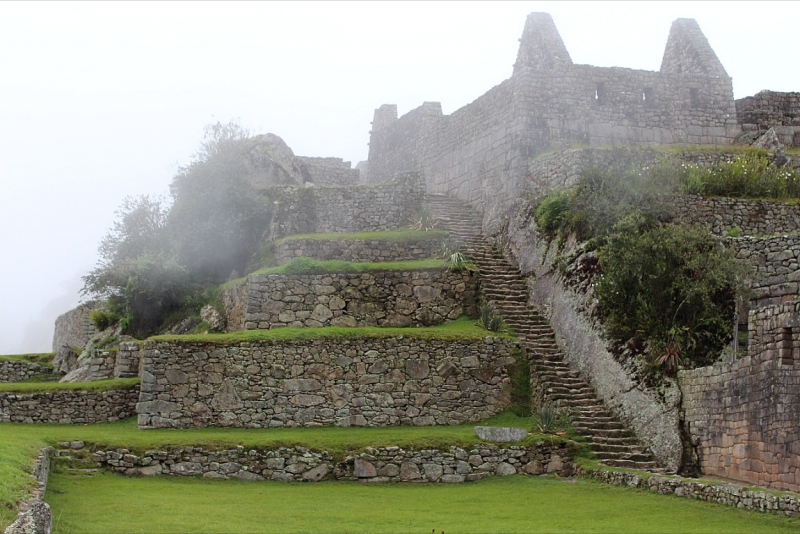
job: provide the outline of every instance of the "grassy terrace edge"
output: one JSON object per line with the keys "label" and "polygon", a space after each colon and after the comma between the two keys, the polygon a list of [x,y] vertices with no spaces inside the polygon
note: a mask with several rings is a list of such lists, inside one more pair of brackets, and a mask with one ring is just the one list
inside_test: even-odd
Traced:
{"label": "grassy terrace edge", "polygon": [[440,325],[428,327],[323,327],[317,328],[285,327],[267,330],[251,330],[220,334],[163,335],[150,337],[149,341],[162,342],[181,342],[208,343],[224,345],[246,342],[269,341],[285,341],[315,339],[382,339],[396,337],[407,337],[417,339],[423,339],[453,341],[475,341],[490,337],[517,340],[516,336],[511,331],[492,332],[477,326],[476,321],[467,317],[462,317],[456,320]]}
{"label": "grassy terrace edge", "polygon": [[139,377],[133,378],[100,380],[88,382],[30,382],[0,383],[0,393],[35,393],[68,391],[89,391],[98,392],[127,389],[133,388],[139,384]]}
{"label": "grassy terrace edge", "polygon": [[55,353],[25,353],[27,354],[5,355],[0,355],[0,361],[24,361],[46,366],[52,366],[52,363]]}

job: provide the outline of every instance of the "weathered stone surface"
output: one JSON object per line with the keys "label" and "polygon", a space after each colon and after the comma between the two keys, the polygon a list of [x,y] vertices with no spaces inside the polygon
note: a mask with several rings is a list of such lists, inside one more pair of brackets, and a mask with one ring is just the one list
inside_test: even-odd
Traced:
{"label": "weathered stone surface", "polygon": [[226,323],[223,315],[212,306],[210,305],[205,305],[200,311],[201,320],[208,323],[210,330],[217,331],[221,331],[225,329]]}
{"label": "weathered stone surface", "polygon": [[328,474],[330,470],[327,464],[323,463],[309,470],[303,474],[303,480],[314,482],[317,482],[325,478]]}
{"label": "weathered stone surface", "polygon": [[[312,339],[248,341],[225,346],[192,342],[145,342],[142,351],[142,399],[138,404],[139,424],[142,428],[169,427],[228,426],[255,428],[332,425],[353,426],[406,424],[417,425],[451,424],[484,419],[504,409],[507,403],[508,367],[515,342],[506,339],[463,341],[455,344],[448,340],[420,339],[408,335],[381,339]],[[488,382],[474,381],[466,371],[473,362],[493,376]]]}
{"label": "weathered stone surface", "polygon": [[354,464],[353,475],[357,478],[366,478],[373,477],[377,476],[377,472],[375,466],[371,463],[360,459],[356,459]]}
{"label": "weathered stone surface", "polygon": [[507,476],[516,474],[516,468],[511,464],[504,462],[502,462],[497,465],[496,472],[497,476]]}
{"label": "weathered stone surface", "polygon": [[32,393],[0,393],[0,421],[7,422],[39,423],[82,424],[110,422],[130,417],[136,413],[135,408],[139,395],[139,388],[101,392],[91,391],[63,391]]}
{"label": "weathered stone surface", "polygon": [[516,442],[520,441],[526,437],[528,433],[525,429],[509,427],[494,427],[476,426],[474,428],[476,436],[482,440],[498,442]]}

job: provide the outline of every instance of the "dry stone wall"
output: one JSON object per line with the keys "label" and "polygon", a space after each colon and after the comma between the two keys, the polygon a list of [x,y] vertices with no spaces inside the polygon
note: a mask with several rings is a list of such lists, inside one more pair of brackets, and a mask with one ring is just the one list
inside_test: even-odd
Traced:
{"label": "dry stone wall", "polygon": [[24,381],[32,378],[37,375],[49,375],[53,373],[53,369],[36,363],[22,360],[7,360],[0,358],[0,382],[12,383]]}
{"label": "dry stone wall", "polygon": [[301,239],[289,238],[276,243],[274,253],[275,259],[278,265],[282,265],[297,257],[304,257],[319,260],[341,260],[353,262],[383,262],[417,260],[436,257],[441,254],[442,236],[433,238],[422,238],[401,242],[397,242],[375,239],[359,240],[345,239]]}
{"label": "dry stone wall", "polygon": [[800,516],[800,498],[793,495],[776,495],[763,491],[745,488],[735,484],[714,484],[678,477],[649,476],[645,478],[638,474],[602,469],[594,469],[590,471],[579,469],[579,473],[612,485],[640,488],[663,495],[673,495],[685,498],[717,503],[722,505],[762,512],[775,512],[790,516]]}
{"label": "dry stone wall", "polygon": [[719,197],[705,198],[694,194],[674,198],[676,220],[685,224],[706,228],[716,235],[724,236],[731,230],[738,229],[744,236],[767,236],[780,233],[795,233],[800,231],[800,205],[769,201]]}
{"label": "dry stone wall", "polygon": [[761,131],[771,128],[775,131],[781,143],[786,146],[800,146],[800,92],[784,92],[762,91],[753,96],[735,100],[738,121],[746,131],[751,130]]}
{"label": "dry stone wall", "polygon": [[419,173],[407,173],[396,177],[391,182],[377,185],[356,185],[344,187],[275,187],[265,190],[269,198],[273,199],[272,219],[262,240],[263,244],[294,234],[327,233],[348,233],[352,232],[393,230],[408,226],[414,214],[422,208],[425,192],[425,182]]}
{"label": "dry stone wall", "polygon": [[138,387],[107,391],[79,391],[75,390],[31,393],[0,393],[0,421],[7,422],[36,423],[85,424],[111,422],[133,416],[135,412],[135,406],[139,396]]}
{"label": "dry stone wall", "polygon": [[333,425],[342,426],[425,425],[457,424],[482,420],[503,410],[509,402],[509,379],[506,367],[513,362],[512,350],[517,344],[511,340],[489,337],[479,341],[451,341],[400,336],[391,338],[263,340],[221,346],[208,343],[146,341],[142,357],[142,390],[137,408],[140,428],[222,426],[255,428]]}
{"label": "dry stone wall", "polygon": [[60,380],[63,382],[84,382],[115,378],[131,378],[139,375],[139,342],[126,342],[119,345],[115,350],[93,349],[84,351],[77,360],[75,369],[71,371]]}
{"label": "dry stone wall", "polygon": [[317,452],[302,447],[282,448],[267,451],[241,448],[210,452],[199,447],[169,451],[147,451],[142,455],[133,454],[127,449],[94,452],[91,459],[98,465],[126,475],[158,475],[201,476],[205,478],[237,478],[247,480],[271,480],[289,482],[314,482],[329,479],[369,482],[415,482],[458,483],[479,480],[488,476],[520,474],[536,475],[550,473],[565,476],[572,475],[572,449],[539,442],[533,447],[512,446],[504,448],[489,444],[478,445],[468,449],[453,446],[448,449],[407,450],[397,447],[368,448],[363,452],[349,456],[342,460],[333,459],[328,452]]}
{"label": "dry stone wall", "polygon": [[779,304],[788,299],[795,300],[800,293],[800,235],[785,235],[766,238],[743,237],[739,238],[728,238],[725,243],[736,252],[736,257],[749,263],[756,272],[751,281],[753,292],[750,303],[750,307],[760,307]]}
{"label": "dry stone wall", "polygon": [[344,162],[342,158],[328,157],[304,157],[300,156],[295,158],[304,165],[308,173],[311,182],[320,186],[339,186],[354,185],[359,183],[359,170],[351,168],[351,162]]}
{"label": "dry stone wall", "polygon": [[795,301],[777,306],[771,306],[750,311],[748,356],[732,362],[720,362],[715,365],[679,373],[686,421],[698,452],[703,472],[760,486],[800,492],[800,431],[796,422],[800,419],[800,324],[797,320],[800,304]]}
{"label": "dry stone wall", "polygon": [[464,314],[475,316],[477,303],[477,274],[468,271],[458,272],[437,268],[402,271],[378,271],[316,275],[252,275],[236,286],[223,290],[220,295],[228,320],[228,331],[272,328],[286,326],[309,327],[335,326],[429,326],[455,319]]}

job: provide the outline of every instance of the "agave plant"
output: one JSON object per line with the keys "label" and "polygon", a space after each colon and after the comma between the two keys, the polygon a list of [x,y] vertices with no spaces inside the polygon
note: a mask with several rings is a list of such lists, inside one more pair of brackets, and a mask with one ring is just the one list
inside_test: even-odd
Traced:
{"label": "agave plant", "polygon": [[434,215],[429,210],[422,208],[417,210],[411,218],[411,229],[418,231],[427,231],[435,229],[438,223]]}
{"label": "agave plant", "polygon": [[479,322],[480,326],[487,330],[495,332],[502,330],[504,328],[505,324],[502,318],[494,309],[490,304],[483,304],[479,306]]}
{"label": "agave plant", "polygon": [[537,411],[538,427],[541,432],[549,434],[554,430],[557,420],[557,410],[550,402],[543,402]]}
{"label": "agave plant", "polygon": [[452,271],[461,271],[467,268],[468,260],[457,243],[450,241],[446,241],[442,243],[442,255],[444,266]]}

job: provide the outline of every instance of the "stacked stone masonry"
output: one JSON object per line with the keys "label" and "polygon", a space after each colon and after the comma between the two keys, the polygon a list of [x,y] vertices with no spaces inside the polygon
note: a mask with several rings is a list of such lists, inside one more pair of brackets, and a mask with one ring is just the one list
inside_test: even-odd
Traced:
{"label": "stacked stone masonry", "polygon": [[351,168],[351,162],[345,162],[341,158],[327,157],[305,157],[299,156],[295,158],[300,161],[308,172],[311,182],[319,186],[339,186],[354,185],[359,183],[359,171],[355,169]]}
{"label": "stacked stone masonry", "polygon": [[377,185],[357,185],[337,187],[275,187],[264,190],[273,201],[271,220],[262,244],[294,234],[327,233],[340,233],[393,230],[407,227],[415,214],[421,209],[425,193],[425,182],[419,173],[406,173],[395,177],[391,182]]}
{"label": "stacked stone masonry", "polygon": [[5,529],[4,534],[50,534],[52,527],[52,515],[49,505],[44,500],[50,469],[50,459],[53,452],[53,447],[46,447],[40,450],[33,467],[32,474],[36,484],[31,488],[28,499],[21,503],[16,520],[9,527]]}
{"label": "stacked stone masonry", "polygon": [[800,294],[800,236],[795,234],[765,238],[744,237],[740,238],[727,238],[727,245],[735,251],[736,257],[749,263],[754,269],[755,273],[750,282],[753,293],[750,304],[751,307],[761,307],[779,304],[787,300],[795,300]]}
{"label": "stacked stone masonry", "polygon": [[9,383],[25,381],[30,379],[37,375],[51,375],[53,372],[52,368],[40,365],[36,363],[22,360],[7,360],[0,358],[0,383],[4,382]]}
{"label": "stacked stone masonry", "polygon": [[116,378],[132,378],[139,375],[139,352],[140,346],[139,342],[123,342],[115,350],[93,349],[84,351],[77,359],[75,369],[62,378],[61,382],[85,382]]}
{"label": "stacked stone masonry", "polygon": [[728,232],[738,230],[744,236],[769,236],[774,234],[793,233],[800,231],[800,205],[762,200],[754,200],[734,198],[706,198],[692,194],[674,198],[676,220],[685,224],[706,228],[716,235],[725,236]]}
{"label": "stacked stone masonry", "polygon": [[251,275],[243,282],[222,291],[220,295],[228,320],[228,331],[272,328],[285,326],[308,327],[337,326],[429,326],[455,319],[462,315],[475,316],[477,301],[477,275],[468,271],[454,272],[440,268],[403,271],[378,271],[317,275]]}
{"label": "stacked stone masonry", "polygon": [[771,128],[775,131],[781,143],[786,146],[800,146],[800,92],[784,92],[762,91],[753,96],[735,100],[738,121],[745,131],[751,130],[762,131]]}
{"label": "stacked stone masonry", "polygon": [[781,490],[800,491],[800,431],[797,424],[800,416],[800,303],[794,301],[776,306],[770,306],[750,311],[748,356],[730,363],[723,362],[707,367],[679,373],[687,425],[699,455],[704,474],[714,475]]}
{"label": "stacked stone masonry", "polygon": [[79,391],[75,390],[31,393],[0,393],[0,421],[7,422],[36,423],[87,424],[111,422],[134,416],[135,406],[139,396],[139,389],[133,388],[105,391]]}
{"label": "stacked stone masonry", "polygon": [[511,353],[516,343],[510,340],[488,337],[479,341],[450,341],[399,336],[390,338],[265,340],[240,343],[228,346],[186,342],[146,341],[143,353],[141,396],[137,407],[140,428],[214,426],[225,426],[254,428],[333,425],[342,426],[424,425],[458,424],[483,420],[505,409],[509,401],[509,379],[506,367],[514,361]]}
{"label": "stacked stone masonry", "polygon": [[779,513],[789,516],[800,516],[800,497],[792,495],[776,495],[758,490],[744,488],[738,485],[730,484],[714,484],[676,477],[651,476],[646,478],[634,473],[596,469],[588,472],[579,469],[579,473],[612,485],[644,489],[664,495],[673,495],[690,499],[695,499],[748,510]]}
{"label": "stacked stone masonry", "polygon": [[200,476],[207,478],[281,481],[286,482],[315,482],[329,479],[368,482],[414,482],[459,483],[479,480],[488,476],[521,474],[536,475],[553,473],[562,476],[570,476],[574,469],[571,450],[539,442],[533,447],[512,446],[503,448],[488,444],[476,446],[470,449],[452,447],[448,450],[406,450],[396,447],[367,448],[365,452],[356,454],[339,461],[334,459],[326,452],[317,452],[302,447],[282,448],[267,451],[239,448],[220,451],[208,451],[198,447],[171,451],[147,451],[141,456],[124,449],[94,452],[91,459],[98,465],[126,475],[159,475]]}
{"label": "stacked stone masonry", "polygon": [[433,239],[427,238],[401,242],[395,242],[376,239],[361,240],[341,239],[297,239],[291,238],[276,242],[274,256],[278,265],[284,264],[293,258],[304,257],[319,260],[341,260],[353,262],[386,262],[416,260],[436,257],[441,254],[442,238]]}
{"label": "stacked stone masonry", "polygon": [[428,102],[397,119],[397,107],[386,105],[376,110],[370,137],[369,178],[373,183],[389,180],[398,172],[423,171],[430,192],[449,194],[492,212],[496,205],[514,199],[523,191],[529,159],[547,149],[562,149],[576,144],[594,146],[687,144],[702,145],[729,145],[742,129],[737,123],[731,81],[694,20],[677,19],[671,28],[660,72],[573,64],[549,14],[532,13],[526,22],[513,75],[468,105],[445,117],[438,103]]}

